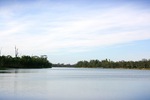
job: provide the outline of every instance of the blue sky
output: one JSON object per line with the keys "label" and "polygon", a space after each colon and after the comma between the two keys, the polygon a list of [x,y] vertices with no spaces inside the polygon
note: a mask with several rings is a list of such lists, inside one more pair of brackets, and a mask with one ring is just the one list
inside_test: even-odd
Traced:
{"label": "blue sky", "polygon": [[102,60],[107,58],[114,61],[123,60],[140,60],[144,58],[150,59],[150,1],[148,0],[0,0],[0,50],[3,55],[10,55],[14,56],[14,50],[15,44],[19,50],[19,56],[26,55],[47,55],[50,62],[55,63],[76,63],[77,61],[84,60],[97,59]]}

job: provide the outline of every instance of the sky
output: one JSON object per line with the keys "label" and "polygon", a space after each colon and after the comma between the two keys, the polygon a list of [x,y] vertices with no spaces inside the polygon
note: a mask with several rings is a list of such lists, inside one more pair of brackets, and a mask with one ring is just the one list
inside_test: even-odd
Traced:
{"label": "sky", "polygon": [[27,55],[34,56],[47,55],[50,62],[55,63],[68,63],[73,64],[81,60],[86,60],[88,61],[94,59],[102,60],[107,58],[114,61],[127,60],[132,60],[134,61],[144,59],[150,59],[150,0],[0,0],[0,47],[1,55],[9,55],[14,56],[15,46],[18,48],[19,56]]}

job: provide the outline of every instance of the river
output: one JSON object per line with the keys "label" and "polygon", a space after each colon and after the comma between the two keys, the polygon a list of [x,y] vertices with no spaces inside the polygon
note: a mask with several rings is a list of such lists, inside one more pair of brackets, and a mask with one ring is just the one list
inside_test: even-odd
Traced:
{"label": "river", "polygon": [[111,69],[89,68],[63,68],[57,67],[59,68],[41,69],[16,69],[4,70],[0,70],[0,100],[150,100],[150,70],[143,70],[121,69]]}

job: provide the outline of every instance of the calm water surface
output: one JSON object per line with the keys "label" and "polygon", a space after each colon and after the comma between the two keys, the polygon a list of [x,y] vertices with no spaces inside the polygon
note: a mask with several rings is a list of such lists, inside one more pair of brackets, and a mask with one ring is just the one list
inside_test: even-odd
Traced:
{"label": "calm water surface", "polygon": [[94,69],[88,68],[53,68],[49,69],[24,69],[14,70],[16,69],[2,71],[1,69],[0,72],[0,100],[150,100],[150,70],[140,70],[118,69],[102,69],[92,68]]}

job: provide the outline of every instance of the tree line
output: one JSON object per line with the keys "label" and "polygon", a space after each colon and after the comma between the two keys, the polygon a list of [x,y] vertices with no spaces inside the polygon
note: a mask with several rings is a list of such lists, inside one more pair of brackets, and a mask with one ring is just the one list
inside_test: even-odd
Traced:
{"label": "tree line", "polygon": [[80,67],[91,68],[122,68],[137,69],[150,69],[150,58],[149,60],[145,59],[143,59],[139,61],[122,61],[124,60],[120,61],[116,61],[116,62],[106,59],[104,60],[100,60],[102,61],[96,60],[84,61],[80,61],[75,64],[76,67]]}
{"label": "tree line", "polygon": [[102,61],[98,60],[92,60],[88,61],[84,60],[85,61],[79,61],[75,64],[63,64],[57,63],[59,64],[54,64],[50,63],[47,59],[47,57],[40,56],[42,57],[34,56],[25,56],[17,57],[13,57],[9,55],[7,56],[0,56],[0,69],[13,68],[43,68],[60,67],[74,67],[78,68],[82,67],[87,68],[121,68],[138,69],[150,69],[150,58],[149,60],[147,59],[143,59],[139,61],[123,61],[125,60],[119,61],[111,61],[110,59],[100,60]]}
{"label": "tree line", "polygon": [[9,55],[7,56],[0,56],[0,69],[11,68],[51,68],[52,64],[52,63],[49,62],[46,57],[42,57],[41,55],[41,57],[35,56],[27,56],[17,57],[13,57]]}
{"label": "tree line", "polygon": [[75,67],[75,64],[66,64],[62,63],[58,63],[56,64],[52,64],[52,67]]}

